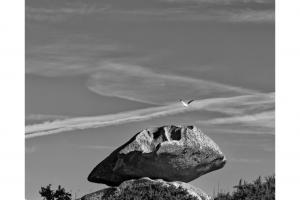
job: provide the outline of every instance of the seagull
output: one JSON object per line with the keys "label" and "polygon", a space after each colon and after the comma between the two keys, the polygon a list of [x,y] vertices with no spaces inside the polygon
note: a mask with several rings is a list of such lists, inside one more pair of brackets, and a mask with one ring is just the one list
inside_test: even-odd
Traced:
{"label": "seagull", "polygon": [[190,100],[187,102],[186,102],[181,99],[180,98],[180,102],[184,105],[182,106],[188,107],[190,103],[194,101],[195,100]]}

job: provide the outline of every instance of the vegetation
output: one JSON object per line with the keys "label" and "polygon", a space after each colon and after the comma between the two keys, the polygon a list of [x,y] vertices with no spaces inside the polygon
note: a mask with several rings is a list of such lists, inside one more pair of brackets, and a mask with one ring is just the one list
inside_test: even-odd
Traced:
{"label": "vegetation", "polygon": [[160,200],[197,200],[199,199],[194,196],[188,194],[187,190],[181,187],[176,187],[172,185],[168,187],[164,186],[160,184],[155,184],[151,185],[142,183],[138,185],[139,186],[135,185],[127,190],[123,190],[122,193],[115,196],[113,193],[110,195],[106,196],[107,200]]}
{"label": "vegetation", "polygon": [[52,190],[51,188],[51,184],[50,184],[45,187],[41,187],[41,190],[39,192],[41,196],[42,196],[44,200],[71,200],[71,194],[65,191],[66,190],[59,185],[56,191]]}
{"label": "vegetation", "polygon": [[262,177],[258,177],[253,183],[248,183],[245,181],[240,180],[238,184],[239,185],[234,186],[235,190],[231,193],[218,193],[214,200],[275,200],[275,175],[267,177],[265,177],[263,182]]}
{"label": "vegetation", "polygon": [[[197,200],[197,198],[189,194],[186,189],[180,187],[176,188],[176,187],[172,185],[168,187],[163,186],[159,184],[150,185],[146,183],[141,182],[140,184],[132,185],[130,189],[124,190],[120,193],[116,188],[110,188],[103,197],[103,199],[110,200],[153,200],[151,199],[160,200]],[[259,177],[251,183],[246,182],[241,179],[238,184],[239,185],[234,186],[234,191],[230,193],[219,192],[216,197],[212,198],[215,200],[275,200],[275,175],[263,178],[264,180],[260,177]],[[44,200],[71,200],[71,194],[67,192],[59,185],[56,191],[51,189],[51,183],[45,187],[41,187],[40,194]]]}

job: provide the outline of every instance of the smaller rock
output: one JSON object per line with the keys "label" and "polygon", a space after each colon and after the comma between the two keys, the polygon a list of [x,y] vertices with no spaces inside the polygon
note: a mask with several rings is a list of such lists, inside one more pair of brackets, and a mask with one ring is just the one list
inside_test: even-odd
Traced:
{"label": "smaller rock", "polygon": [[190,185],[186,183],[177,181],[173,182],[167,182],[161,179],[153,180],[149,178],[145,177],[140,179],[126,181],[117,187],[112,187],[101,190],[84,196],[77,200],[141,200],[139,199],[148,200],[158,199],[171,200],[204,200],[212,200],[212,198],[210,197],[201,190]]}

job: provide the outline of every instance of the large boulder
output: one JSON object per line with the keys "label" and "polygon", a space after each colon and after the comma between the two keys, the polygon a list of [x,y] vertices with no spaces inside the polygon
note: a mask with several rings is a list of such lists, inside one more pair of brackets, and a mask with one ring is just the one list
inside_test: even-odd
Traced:
{"label": "large boulder", "polygon": [[186,183],[180,182],[166,182],[160,179],[158,180],[153,180],[145,177],[137,180],[129,180],[124,182],[117,187],[113,187],[104,189],[84,196],[77,200],[141,200],[139,199],[148,200],[207,200],[211,200],[211,198],[201,190],[190,185]]}
{"label": "large boulder", "polygon": [[209,137],[204,134],[195,126],[172,126],[164,126],[156,128],[146,129],[138,133],[126,143],[114,151],[93,169],[88,178],[89,182],[102,183],[112,186],[116,186],[120,184],[125,180],[136,179],[143,177],[149,177],[153,179],[162,179],[168,181],[179,181],[188,182],[193,180],[206,173],[222,168],[225,164],[226,160],[219,148]]}

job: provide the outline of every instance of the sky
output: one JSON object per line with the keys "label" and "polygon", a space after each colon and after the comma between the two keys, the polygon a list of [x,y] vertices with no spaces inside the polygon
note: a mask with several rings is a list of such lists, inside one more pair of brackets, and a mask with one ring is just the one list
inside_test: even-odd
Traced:
{"label": "sky", "polygon": [[[26,199],[39,199],[38,189],[50,183],[56,187],[59,183],[78,197],[105,187],[101,184],[89,183],[87,177],[91,170],[112,151],[142,129],[169,124],[181,125],[194,124],[218,144],[228,160],[224,168],[201,177],[191,182],[194,186],[199,187],[211,195],[219,188],[227,191],[242,178],[250,181],[261,175],[273,175],[275,166],[275,130],[274,121],[275,67],[274,52],[275,46],[274,1],[268,0],[108,0],[26,0],[26,38],[25,126],[26,159],[25,163]],[[196,99],[188,108],[180,106],[179,99]]]}

